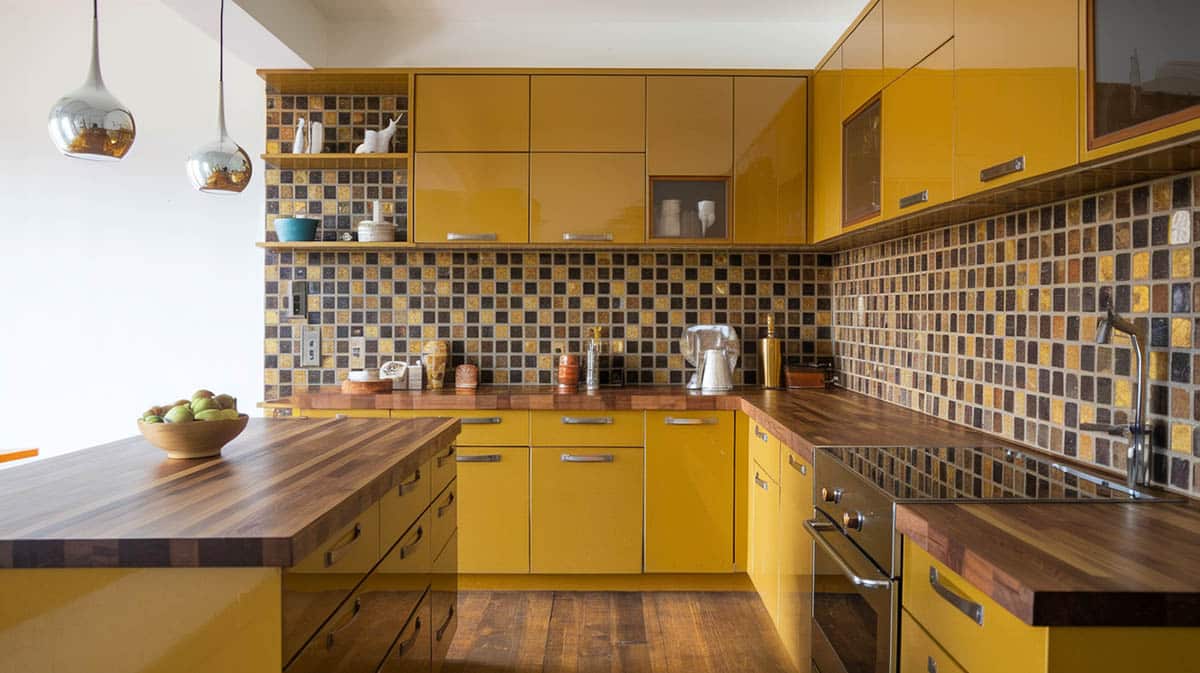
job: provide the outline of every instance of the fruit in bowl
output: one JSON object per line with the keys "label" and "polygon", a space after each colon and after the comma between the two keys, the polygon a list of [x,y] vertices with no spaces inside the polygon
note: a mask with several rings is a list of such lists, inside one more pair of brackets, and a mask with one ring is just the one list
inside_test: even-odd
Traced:
{"label": "fruit in bowl", "polygon": [[148,408],[138,420],[139,430],[148,441],[166,452],[169,458],[178,459],[206,458],[219,455],[222,448],[244,430],[248,422],[248,415],[238,413],[236,399],[226,394],[216,395],[210,391],[202,389],[195,392],[189,400],[178,400],[172,403]]}

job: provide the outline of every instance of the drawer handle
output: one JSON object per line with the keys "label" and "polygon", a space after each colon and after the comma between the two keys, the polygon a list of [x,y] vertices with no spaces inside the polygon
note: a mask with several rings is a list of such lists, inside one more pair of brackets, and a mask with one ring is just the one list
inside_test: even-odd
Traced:
{"label": "drawer handle", "polygon": [[482,455],[458,455],[456,458],[456,462],[461,463],[496,463],[501,462],[502,458],[501,454],[484,454]]}
{"label": "drawer handle", "polygon": [[755,473],[754,480],[757,486],[761,488],[765,491],[769,491],[769,483],[766,481],[761,479],[757,473]]}
{"label": "drawer handle", "polygon": [[356,541],[357,542],[362,536],[361,524],[355,523],[350,539],[327,551],[325,557],[325,568],[331,567],[342,559]]}
{"label": "drawer handle", "polygon": [[718,419],[710,417],[702,418],[686,418],[666,417],[663,422],[667,425],[691,426],[700,425],[714,425],[718,423]]}
{"label": "drawer handle", "polygon": [[922,191],[903,197],[899,199],[899,208],[903,209],[915,205],[928,202],[929,199],[928,190],[922,190]]}
{"label": "drawer handle", "polygon": [[412,635],[407,639],[399,643],[397,649],[397,656],[402,658],[416,642],[418,636],[422,628],[422,622],[420,616],[416,616]]}
{"label": "drawer handle", "polygon": [[1025,170],[1025,156],[1020,156],[999,164],[985,168],[980,171],[980,182],[986,182],[1015,173]]}
{"label": "drawer handle", "polygon": [[930,585],[937,594],[957,609],[981,626],[984,622],[984,606],[959,595],[941,583],[936,567],[930,565],[929,576]]}
{"label": "drawer handle", "polygon": [[402,545],[399,549],[399,555],[401,560],[405,560],[420,543],[423,539],[423,527],[418,525],[416,532],[416,537],[412,542],[407,545]]}
{"label": "drawer handle", "polygon": [[614,419],[610,416],[596,417],[583,417],[563,416],[561,419],[562,424],[571,425],[610,425],[614,423]]}
{"label": "drawer handle", "polygon": [[453,605],[451,605],[448,610],[447,615],[442,625],[437,630],[435,633],[435,638],[439,643],[443,638],[446,631],[454,617],[455,613],[455,609]]}
{"label": "drawer handle", "polygon": [[413,491],[422,477],[419,469],[418,469],[411,480],[407,482],[402,482],[398,487],[398,495],[403,496]]}
{"label": "drawer handle", "polygon": [[793,456],[789,454],[788,457],[788,465],[795,469],[802,475],[807,475],[808,470],[807,466],[803,463],[799,461]]}
{"label": "drawer handle", "polygon": [[436,458],[436,467],[443,467],[445,463],[455,456],[456,450],[454,446],[451,446],[445,454]]}
{"label": "drawer handle", "polygon": [[927,658],[927,673],[938,673],[938,667],[935,659],[930,654]]}
{"label": "drawer handle", "polygon": [[466,233],[450,232],[446,234],[446,241],[497,241],[497,233]]}
{"label": "drawer handle", "polygon": [[612,241],[614,237],[612,233],[608,232],[600,233],[574,233],[566,232],[562,234],[562,240],[567,241]]}
{"label": "drawer handle", "polygon": [[455,496],[454,492],[450,492],[444,504],[437,507],[436,510],[436,517],[441,518],[444,514],[455,502]]}
{"label": "drawer handle", "polygon": [[565,453],[561,455],[561,462],[570,463],[610,463],[614,462],[615,458],[613,454],[603,454],[581,455]]}
{"label": "drawer handle", "polygon": [[353,624],[361,612],[361,598],[355,598],[352,610],[349,617],[344,623],[328,632],[326,636],[326,649],[332,649],[335,643],[335,635]]}
{"label": "drawer handle", "polygon": [[766,442],[769,440],[769,436],[764,432],[756,425],[753,431],[755,436],[761,441]]}
{"label": "drawer handle", "polygon": [[501,424],[503,420],[501,417],[464,417],[459,419],[462,425],[494,425]]}

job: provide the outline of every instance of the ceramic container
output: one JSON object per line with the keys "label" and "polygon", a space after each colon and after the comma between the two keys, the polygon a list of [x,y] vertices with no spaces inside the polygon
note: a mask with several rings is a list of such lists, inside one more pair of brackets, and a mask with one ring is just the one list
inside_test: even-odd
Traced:
{"label": "ceramic container", "polygon": [[274,227],[279,240],[284,242],[313,241],[316,237],[316,232],[319,220],[311,218],[293,217],[277,218],[274,223]]}
{"label": "ceramic container", "polygon": [[425,341],[422,348],[423,358],[430,389],[435,390],[443,389],[444,384],[445,372],[448,359],[448,349],[446,341]]}

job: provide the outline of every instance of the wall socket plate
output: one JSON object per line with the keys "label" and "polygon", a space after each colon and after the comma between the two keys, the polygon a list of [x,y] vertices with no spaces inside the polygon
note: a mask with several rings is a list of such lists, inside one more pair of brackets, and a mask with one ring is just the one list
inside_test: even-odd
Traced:
{"label": "wall socket plate", "polygon": [[363,369],[365,362],[365,358],[366,340],[365,336],[352,336],[349,341],[349,346],[350,350],[349,357],[349,364],[351,369]]}
{"label": "wall socket plate", "polygon": [[290,282],[289,291],[290,302],[289,313],[289,317],[305,317],[307,314],[307,281],[303,280],[294,280]]}
{"label": "wall socket plate", "polygon": [[301,334],[301,350],[300,354],[301,358],[300,367],[319,367],[321,363],[321,331],[319,326],[315,325],[302,325],[300,330]]}

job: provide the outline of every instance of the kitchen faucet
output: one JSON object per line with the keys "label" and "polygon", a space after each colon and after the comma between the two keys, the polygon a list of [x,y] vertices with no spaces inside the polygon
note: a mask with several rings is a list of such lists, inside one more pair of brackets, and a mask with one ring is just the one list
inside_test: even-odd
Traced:
{"label": "kitchen faucet", "polygon": [[1132,486],[1148,486],[1150,481],[1151,427],[1146,420],[1149,395],[1147,351],[1148,341],[1147,327],[1141,327],[1117,313],[1109,306],[1106,316],[1098,322],[1096,344],[1108,344],[1113,329],[1129,335],[1135,351],[1138,378],[1133,423],[1128,425],[1116,425],[1093,423],[1081,423],[1080,430],[1103,432],[1116,436],[1129,438],[1127,457],[1127,485]]}

